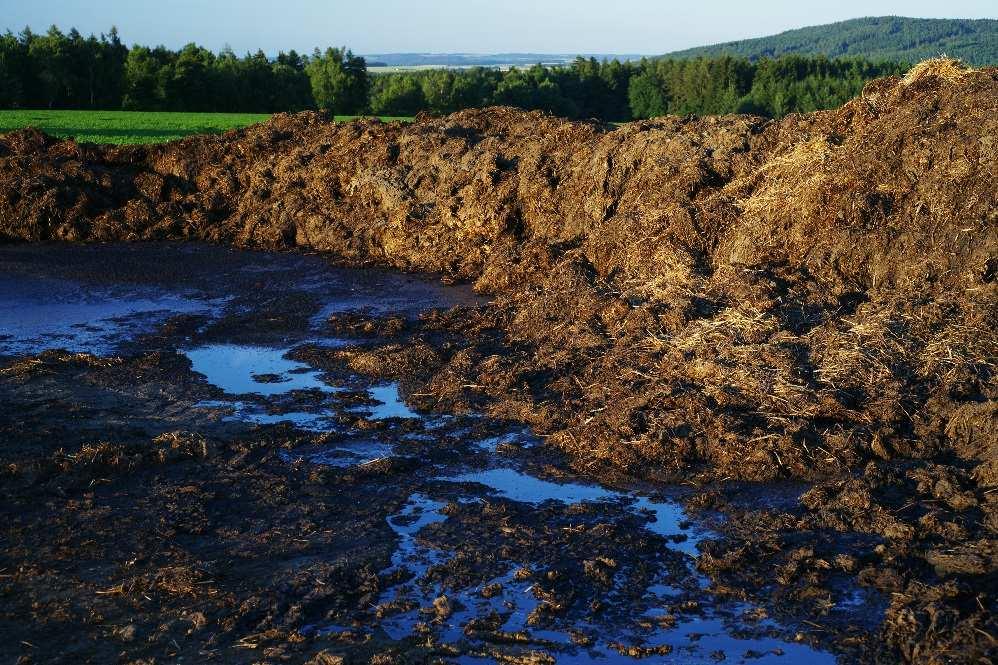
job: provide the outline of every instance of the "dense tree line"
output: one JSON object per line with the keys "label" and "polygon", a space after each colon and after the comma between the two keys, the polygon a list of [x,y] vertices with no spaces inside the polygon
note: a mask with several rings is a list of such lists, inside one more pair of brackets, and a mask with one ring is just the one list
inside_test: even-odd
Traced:
{"label": "dense tree line", "polygon": [[0,36],[0,108],[106,109],[225,112],[259,112],[296,111],[319,106],[340,114],[364,113],[368,104],[368,80],[365,61],[345,49],[330,48],[307,56],[290,50],[270,59],[261,51],[239,57],[228,48],[217,54],[192,43],[176,51],[164,47],[124,46],[114,28],[107,35],[84,37],[75,29],[65,34],[54,26],[42,36],[26,29],[17,36],[10,33]]}
{"label": "dense tree line", "polygon": [[107,35],[84,37],[75,29],[65,34],[53,26],[44,36],[26,31],[0,36],[0,108],[106,109],[227,112],[271,112],[321,108],[340,114],[370,113],[393,116],[411,116],[422,111],[438,114],[491,105],[508,105],[543,110],[566,117],[616,121],[670,114],[702,114],[744,112],[779,117],[791,112],[834,107],[855,96],[869,79],[905,71],[906,65],[857,59],[791,56],[753,61],[729,56],[689,59],[650,59],[639,62],[579,58],[569,65],[554,67],[443,69],[368,76],[365,60],[345,49],[331,48],[304,56],[292,50],[272,58],[259,51],[239,57],[228,48],[217,54],[192,43],[176,51],[164,47],[124,46],[114,28]]}
{"label": "dense tree line", "polygon": [[805,112],[836,107],[858,95],[869,80],[889,75],[904,74],[908,65],[886,62],[877,63],[858,59],[842,59],[830,60],[822,56],[816,57],[786,56],[776,59],[763,59],[753,62],[743,59],[722,56],[717,58],[684,60],[664,59],[644,62],[629,86],[630,107],[635,117],[650,117],[667,113],[683,115],[690,114],[751,113],[779,118],[793,112]]}
{"label": "dense tree line", "polygon": [[502,72],[496,69],[476,68],[460,70],[426,70],[417,72],[388,74],[373,77],[370,107],[373,113],[384,115],[412,115],[414,111],[424,110],[434,113],[447,113],[463,109],[496,105],[506,105],[543,110],[566,117],[620,120],[629,118],[628,85],[634,71],[634,66],[616,61],[600,61],[580,58],[568,67],[545,67],[538,65],[527,68],[515,68]]}
{"label": "dense tree line", "polygon": [[835,59],[787,56],[776,59],[749,60],[730,57],[685,60],[653,59],[630,63],[579,58],[568,67],[533,67],[502,72],[490,69],[436,70],[373,76],[370,111],[384,115],[411,115],[420,110],[443,114],[465,108],[502,104],[537,109],[572,118],[594,118],[613,121],[677,114],[751,113],[773,117],[835,107],[856,96],[868,81],[882,76],[904,73],[908,65],[888,62],[876,63],[859,59]]}

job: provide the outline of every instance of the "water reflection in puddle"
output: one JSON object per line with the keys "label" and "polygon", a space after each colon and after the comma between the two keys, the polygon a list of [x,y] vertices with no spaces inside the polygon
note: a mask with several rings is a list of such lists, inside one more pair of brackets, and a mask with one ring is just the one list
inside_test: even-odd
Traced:
{"label": "water reflection in puddle", "polygon": [[605,501],[614,497],[614,493],[597,486],[592,486],[570,483],[555,483],[524,474],[511,468],[499,468],[482,471],[467,473],[446,477],[446,480],[463,483],[476,483],[485,485],[504,497],[514,501],[528,503],[540,503],[550,500],[566,503]]}
{"label": "water reflection in puddle", "polygon": [[[334,393],[340,390],[321,379],[321,372],[287,357],[291,349],[228,344],[210,344],[183,352],[192,361],[192,370],[206,377],[208,382],[231,395],[253,395],[268,397],[286,395],[296,390],[317,390],[327,393]],[[335,411],[320,406],[314,411],[286,411],[275,413],[258,403],[237,400],[229,401],[212,400],[198,403],[196,408],[229,409],[229,414],[223,419],[259,425],[290,423],[304,431],[325,432],[336,430]],[[393,455],[395,446],[374,439],[335,444],[307,454],[283,454],[286,461],[305,460],[311,463],[339,467],[358,466]],[[396,418],[420,418],[418,414],[407,407],[401,398],[397,382],[368,387],[367,392],[377,404],[353,409],[366,414],[372,421]]]}
{"label": "water reflection in puddle", "polygon": [[518,502],[539,504],[551,500],[563,503],[598,502],[623,502],[631,505],[632,509],[651,514],[651,519],[646,526],[652,532],[666,537],[681,536],[671,547],[695,558],[698,554],[696,546],[700,539],[689,528],[689,521],[680,506],[674,502],[658,501],[634,493],[615,491],[600,486],[568,482],[558,483],[537,478],[511,468],[505,467],[450,476],[443,479],[455,482],[482,484],[504,497]]}
{"label": "water reflection in puddle", "polygon": [[209,383],[232,395],[251,394],[270,396],[286,394],[294,390],[307,390],[314,389],[333,393],[336,389],[320,379],[320,372],[306,365],[285,358],[290,349],[279,349],[264,347],[227,344],[213,344],[185,351],[185,355],[191,360],[193,371],[204,375]]}
{"label": "water reflection in puddle", "polygon": [[[317,390],[327,393],[338,393],[341,389],[323,380],[321,372],[287,357],[292,349],[229,344],[211,344],[182,352],[192,361],[192,371],[204,375],[209,383],[232,395],[252,394],[267,397],[285,395],[296,390]],[[231,418],[257,424],[268,424],[288,421],[306,430],[319,431],[326,429],[333,412],[293,412],[273,414],[235,400],[227,404],[234,410]],[[394,418],[413,419],[421,417],[406,405],[400,395],[398,382],[368,386],[367,391],[376,404],[357,407],[353,410],[364,413],[372,420],[384,420]],[[199,404],[205,407],[222,407],[225,403],[214,401]],[[338,345],[339,340],[332,340],[333,345]]]}
{"label": "water reflection in puddle", "polygon": [[13,276],[0,276],[0,354],[20,355],[38,353],[47,349],[60,348],[75,352],[85,352],[102,355],[114,352],[121,341],[152,330],[169,317],[179,314],[208,314],[219,311],[226,299],[203,300],[153,289],[132,289],[84,288],[74,283],[52,279],[27,280]]}
{"label": "water reflection in puddle", "polygon": [[401,398],[398,383],[393,383],[371,386],[367,390],[371,397],[379,403],[377,405],[361,407],[362,411],[369,412],[371,420],[384,420],[392,418],[420,418],[419,414],[410,409]]}
{"label": "water reflection in puddle", "polygon": [[536,441],[530,434],[529,430],[525,429],[515,429],[515,430],[496,436],[488,437],[480,440],[475,443],[475,447],[479,450],[486,453],[496,453],[501,445],[508,444],[525,444],[536,445]]}
{"label": "water reflection in puddle", "polygon": [[289,423],[302,430],[314,432],[327,432],[335,429],[335,424],[327,411],[317,412],[291,411],[276,413],[267,412],[260,404],[240,401],[205,400],[195,404],[195,408],[220,409],[228,411],[223,420],[231,422],[241,422],[259,425],[270,425],[282,423]]}
{"label": "water reflection in puddle", "polygon": [[346,468],[364,465],[393,455],[395,449],[392,445],[372,439],[360,439],[356,440],[347,440],[333,445],[323,446],[321,450],[310,452],[295,452],[281,451],[281,458],[288,463],[303,461],[313,464]]}
{"label": "water reflection in puddle", "polygon": [[[666,646],[671,647],[671,653],[665,658],[686,663],[715,663],[721,661],[721,653],[725,663],[832,665],[837,661],[833,655],[814,649],[808,645],[786,641],[764,634],[768,632],[777,632],[775,624],[769,621],[758,622],[751,630],[753,637],[739,637],[734,633],[739,632],[734,621],[709,615],[685,618],[669,629],[652,631],[643,635],[638,634],[642,646],[652,648]],[[600,662],[623,662],[634,663],[633,659],[617,654],[609,659]],[[657,613],[650,613],[648,618],[654,618]]]}

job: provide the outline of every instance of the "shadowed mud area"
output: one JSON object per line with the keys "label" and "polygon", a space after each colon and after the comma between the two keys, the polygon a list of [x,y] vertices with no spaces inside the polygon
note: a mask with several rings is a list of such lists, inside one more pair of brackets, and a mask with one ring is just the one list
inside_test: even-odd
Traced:
{"label": "shadowed mud area", "polygon": [[[185,353],[164,355],[157,361],[191,372],[189,362],[213,372],[229,357],[261,368],[239,366],[212,385],[183,378],[199,388],[190,409],[214,415],[213,427],[276,426],[279,414],[298,424],[294,436],[331,436],[335,424],[380,432],[385,427],[417,427],[409,434],[429,455],[472,445],[462,434],[437,447],[421,420],[391,420],[395,383],[411,410],[455,417],[455,428],[484,427],[474,437],[500,436],[494,422],[527,426],[545,447],[509,443],[525,455],[509,468],[454,469],[454,461],[438,473],[418,455],[387,454],[384,440],[350,435],[333,449],[282,443],[250,444],[233,464],[252,464],[268,444],[287,451],[275,457],[312,477],[390,477],[378,501],[395,501],[387,515],[370,518],[389,542],[413,540],[431,560],[474,531],[456,486],[437,476],[501,481],[544,456],[566,456],[540,465],[609,485],[641,481],[684,488],[679,499],[707,528],[722,535],[700,542],[697,572],[712,583],[712,594],[759,608],[849,661],[988,662],[995,656],[998,557],[998,70],[968,70],[951,61],[927,61],[903,78],[870,83],[862,96],[839,109],[772,121],[752,117],[664,118],[615,129],[495,107],[397,126],[372,121],[334,124],[318,114],[295,114],[222,136],[191,138],[164,146],[111,148],[56,141],[31,130],[0,137],[0,235],[12,241],[203,240],[243,248],[320,251],[336,262],[442,273],[447,280],[471,281],[490,303],[427,311],[418,319],[391,315],[391,309],[347,315],[287,283],[268,292],[265,273],[226,282],[238,288],[186,293],[184,268],[163,277],[163,293],[146,292],[136,276],[131,304],[111,306],[101,330],[53,334],[89,336],[111,346],[133,322],[142,335],[118,348],[129,353],[161,343]],[[545,546],[610,594],[631,574],[600,572],[596,546],[557,542],[579,526],[565,511],[545,517],[546,528],[523,533],[515,496],[494,487],[484,497],[506,506],[505,525],[480,537],[521,534],[524,548]],[[586,629],[579,606],[613,606],[569,582],[526,583],[540,600],[554,594],[541,611]],[[385,548],[384,559],[365,569],[380,581],[358,597],[367,611],[387,613],[383,593],[394,586],[383,571],[404,563]],[[267,609],[256,626],[272,629],[292,613],[326,639],[307,602]],[[651,530],[606,526],[607,541],[638,537],[620,553],[598,552],[624,569]],[[447,616],[464,616],[441,600],[441,613],[410,620],[435,646]],[[84,361],[53,358],[7,370],[7,378],[31,368],[43,378]],[[24,352],[23,339],[51,332],[31,323],[5,341],[11,354]],[[512,574],[501,565],[467,575],[474,585]],[[157,376],[104,359],[100,374]],[[491,542],[493,554],[506,563],[528,554]],[[126,429],[142,420],[110,411],[102,417]],[[417,594],[397,601],[401,616],[428,599]],[[620,636],[624,652],[666,658]],[[19,415],[9,425],[25,433],[43,430]],[[517,623],[461,628],[516,633]],[[263,387],[228,397],[218,385]],[[192,258],[203,282],[217,268]],[[385,636],[362,630],[355,637],[368,646]],[[175,303],[182,316],[164,319],[165,300]],[[258,490],[261,502],[292,494]],[[45,279],[62,279],[70,260]]]}

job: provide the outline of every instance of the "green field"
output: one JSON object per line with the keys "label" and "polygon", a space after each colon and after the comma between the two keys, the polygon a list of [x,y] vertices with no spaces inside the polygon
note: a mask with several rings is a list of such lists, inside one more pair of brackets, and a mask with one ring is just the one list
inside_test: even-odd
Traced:
{"label": "green field", "polygon": [[[1,110],[0,115],[0,134],[27,127],[38,128],[53,136],[64,138],[74,138],[82,142],[125,144],[140,144],[164,142],[195,134],[219,133],[267,120],[270,116],[266,114],[192,113],[154,112],[96,111]],[[407,121],[411,118],[382,117],[384,121],[399,120]],[[356,116],[337,116],[336,120],[349,120]]]}

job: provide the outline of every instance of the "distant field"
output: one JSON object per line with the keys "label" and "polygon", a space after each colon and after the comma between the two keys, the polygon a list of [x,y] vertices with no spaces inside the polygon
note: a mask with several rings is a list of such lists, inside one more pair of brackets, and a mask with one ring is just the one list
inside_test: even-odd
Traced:
{"label": "distant field", "polygon": [[[81,111],[9,110],[0,112],[0,134],[30,126],[40,129],[53,136],[75,139],[82,142],[122,144],[143,144],[164,142],[195,134],[219,133],[267,120],[270,116],[266,114],[191,113],[103,111]],[[384,121],[397,120],[407,121],[412,119],[384,117]],[[337,116],[336,120],[349,120],[356,116]]]}

